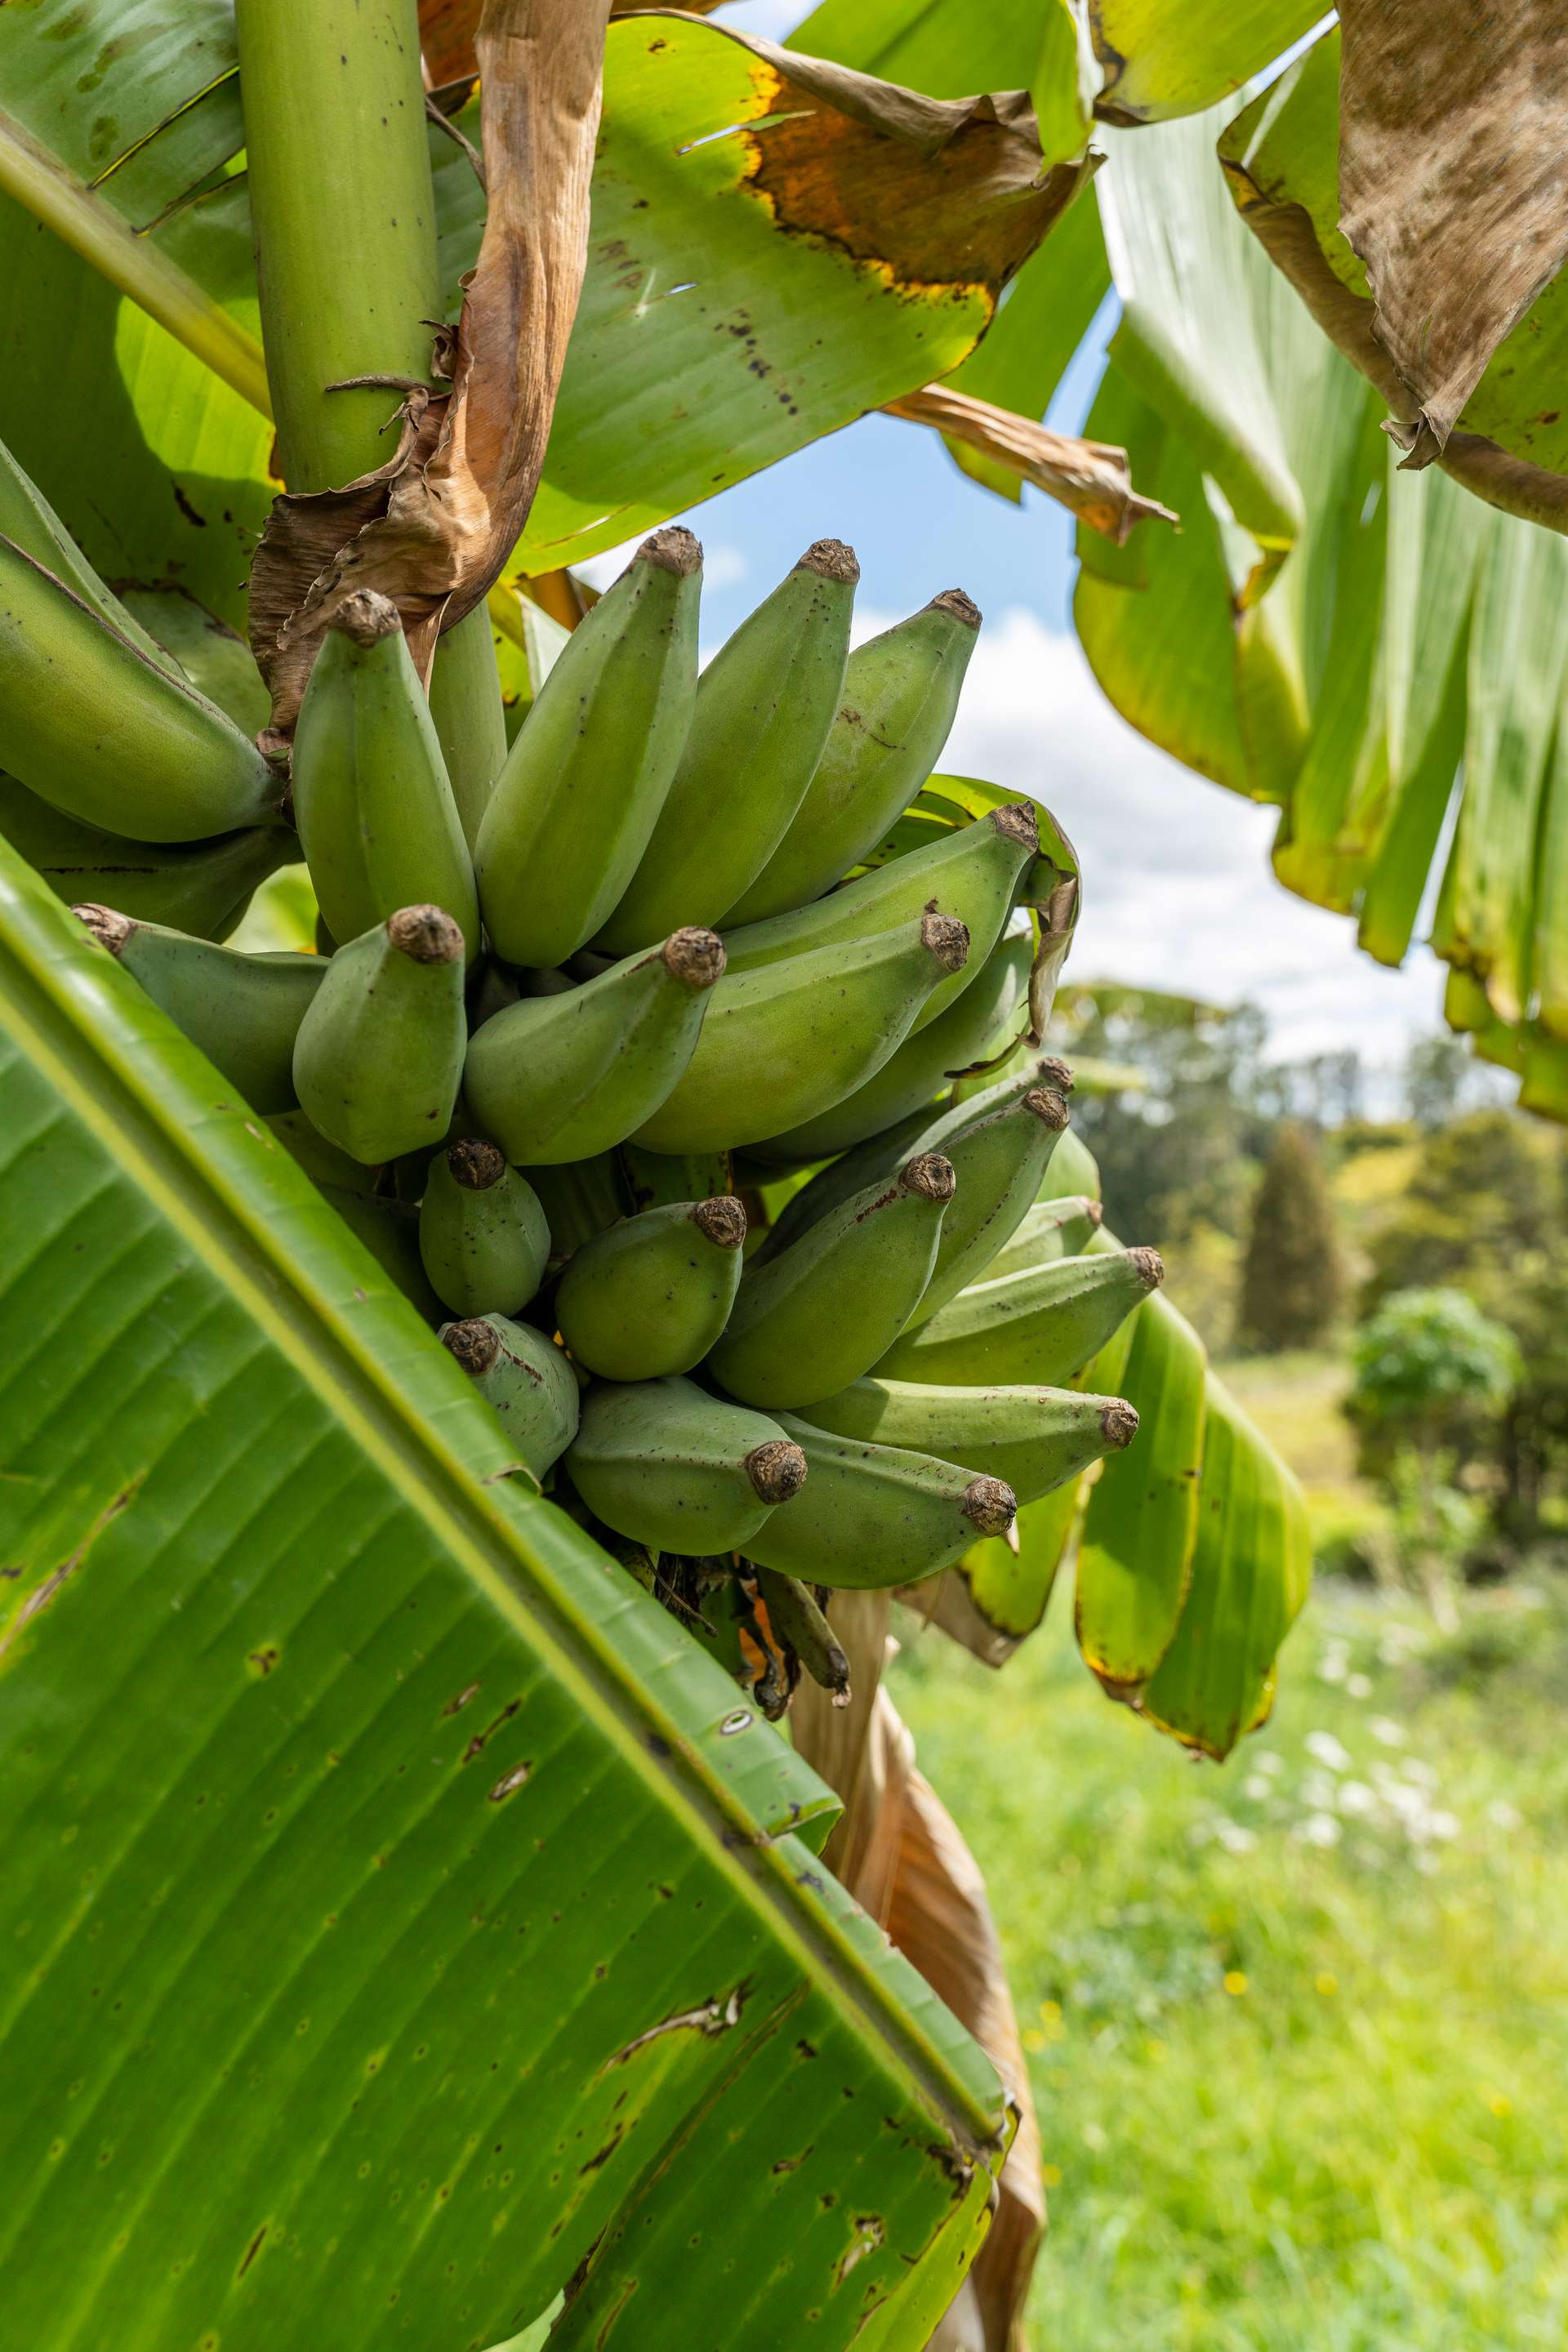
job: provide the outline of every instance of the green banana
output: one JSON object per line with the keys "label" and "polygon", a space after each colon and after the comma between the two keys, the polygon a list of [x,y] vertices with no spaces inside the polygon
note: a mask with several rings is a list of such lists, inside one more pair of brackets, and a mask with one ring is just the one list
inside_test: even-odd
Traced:
{"label": "green banana", "polygon": [[962,590],[949,590],[902,623],[855,649],[847,664],[842,698],[819,763],[783,841],[753,883],[724,914],[724,928],[746,925],[801,906],[820,896],[872,851],[922,786],[934,767],[952,725],[982,615]]}
{"label": "green banana", "polygon": [[868,1184],[887,1180],[906,1159],[921,1150],[944,1150],[946,1140],[990,1111],[1005,1108],[1035,1084],[1052,1085],[1063,1066],[1053,1060],[1033,1063],[1026,1076],[959,1107],[950,1099],[937,1104],[927,1099],[898,1120],[851,1147],[818,1171],[784,1205],[757,1255],[768,1258],[789,1245],[823,1215]]}
{"label": "green banana", "polygon": [[556,1295],[555,1312],[561,1338],[577,1361],[602,1378],[625,1382],[685,1373],[699,1364],[724,1329],[742,1275],[742,1247],[746,1233],[746,1215],[738,1199],[721,1197],[649,1209],[598,1235],[577,1252],[565,1269]]}
{"label": "green banana", "polygon": [[577,1161],[608,1150],[643,1125],[677,1087],[692,1058],[725,962],[718,934],[689,928],[674,933],[656,950],[626,960],[595,980],[557,994],[526,998],[493,1015],[475,1034],[468,1047],[464,1085],[480,1127],[499,1141],[514,1165]]}
{"label": "green banana", "polygon": [[48,803],[79,821],[159,843],[201,840],[275,817],[281,799],[282,780],[250,740],[217,708],[142,648],[142,633],[128,636],[7,538],[0,537],[0,742],[6,769]]}
{"label": "green banana", "polygon": [[468,850],[474,852],[482,818],[508,751],[504,705],[494,635],[487,606],[481,604],[439,638],[431,671],[429,708]]}
{"label": "green banana", "polygon": [[911,1037],[925,1028],[978,976],[1007,922],[1021,877],[1038,852],[1037,822],[1030,803],[1008,803],[963,827],[944,833],[931,845],[875,868],[805,907],[725,933],[730,972],[738,974],[823,946],[853,942],[933,909],[964,923],[972,937],[970,962],[934,989],[911,1027]]}
{"label": "green banana", "polygon": [[103,906],[82,902],[70,909],[99,943],[110,952],[255,1110],[266,1115],[294,1106],[293,1058],[298,1033],[330,967],[315,955],[283,952],[252,956],[157,925],[139,922]]}
{"label": "green banana", "polygon": [[[751,1144],[753,1157],[771,1165],[800,1166],[843,1151],[893,1127],[924,1107],[930,1118],[941,1108],[933,1099],[952,1080],[953,1073],[1002,1049],[1026,1017],[1026,990],[1033,947],[1027,939],[1005,939],[972,984],[941,1017],[917,1034],[910,1034],[855,1089],[795,1124]],[[751,977],[757,984],[766,980],[767,971]]]}
{"label": "green banana", "polygon": [[931,1278],[905,1328],[918,1327],[982,1274],[1030,1212],[1058,1139],[1068,1124],[1068,1112],[1063,1097],[1051,1088],[1037,1087],[1026,1090],[1016,1103],[960,1126],[943,1146],[954,1171],[958,1197],[943,1223]]}
{"label": "green banana", "polygon": [[922,1453],[1006,1481],[1021,1507],[1075,1477],[1102,1455],[1128,1445],[1137,1430],[1138,1413],[1122,1400],[1050,1387],[1021,1386],[954,1387],[878,1377],[864,1378],[805,1409],[802,1418],[832,1433]]}
{"label": "green banana", "polygon": [[450,1312],[467,1318],[492,1312],[513,1316],[533,1297],[543,1279],[552,1241],[543,1209],[531,1187],[493,1144],[466,1137],[437,1155],[431,1163],[419,1212],[418,1236],[420,1255],[432,1286]]}
{"label": "green banana", "polygon": [[731,1156],[727,1151],[693,1155],[664,1155],[649,1152],[628,1141],[620,1146],[617,1155],[633,1208],[640,1210],[731,1195],[733,1189]]}
{"label": "green banana", "polygon": [[497,952],[508,962],[536,967],[558,965],[600,929],[627,889],[657,823],[686,740],[695,693],[701,547],[690,532],[676,525],[646,539],[624,573],[573,632],[542,688],[498,777],[479,829],[475,859],[485,922]]}
{"label": "green banana", "polygon": [[755,1584],[774,1636],[793,1649],[801,1664],[817,1684],[847,1702],[850,1689],[850,1664],[816,1598],[798,1579],[758,1564],[755,1570]]}
{"label": "green banana", "polygon": [[705,1152],[750,1143],[779,1116],[810,1118],[859,1086],[896,1051],[931,991],[963,964],[969,949],[964,927],[940,915],[929,915],[848,948],[826,947],[722,982],[688,1070],[657,1109],[632,1131],[634,1142],[658,1152]]}
{"label": "green banana", "polygon": [[880,1378],[952,1384],[1025,1383],[1063,1384],[1081,1369],[1164,1276],[1161,1259],[1153,1249],[1140,1247],[1058,1259],[1006,1277],[973,1285],[896,1343],[876,1368]]}
{"label": "green banana", "polygon": [[426,1322],[437,1326],[448,1311],[431,1286],[419,1254],[418,1212],[409,1204],[363,1191],[356,1186],[320,1181],[317,1188]]}
{"label": "green banana", "polygon": [[353,1158],[367,1165],[396,1158],[447,1133],[461,1078],[466,1029],[463,1001],[463,936],[456,922],[440,908],[422,905],[405,908],[339,950],[330,961],[295,1041],[293,1073],[298,1100],[317,1130]]}
{"label": "green banana", "polygon": [[531,1167],[529,1180],[542,1206],[551,1234],[552,1264],[558,1269],[576,1250],[631,1213],[637,1204],[628,1195],[617,1153],[609,1150],[575,1162]]}
{"label": "green banana", "polygon": [[299,859],[299,845],[292,834],[281,824],[248,827],[204,843],[136,843],[66,815],[9,776],[0,775],[0,832],[67,904],[82,898],[108,901],[135,920],[165,924],[198,938],[221,940],[237,925],[257,886],[278,868]]}
{"label": "green banana", "polygon": [[569,1475],[584,1505],[610,1528],[662,1551],[703,1554],[725,1553],[752,1541],[780,1506],[796,1500],[806,1475],[804,1453],[772,1419],[709,1395],[682,1378],[628,1384],[595,1383],[584,1399],[580,1433],[566,1459]]}
{"label": "green banana", "polygon": [[844,684],[858,564],[852,550],[832,540],[815,542],[779,587],[741,625],[700,676],[684,749],[658,822],[627,890],[597,937],[595,945],[618,956],[657,940],[679,924],[717,922],[772,857],[800,805],[825,749]]}
{"label": "green banana", "polygon": [[991,1261],[986,1272],[987,1280],[998,1280],[1054,1259],[1085,1253],[1102,1222],[1100,1203],[1081,1194],[1038,1202],[1031,1208],[1006,1244]]}
{"label": "green banana", "polygon": [[945,1158],[929,1154],[912,1160],[890,1183],[868,1187],[817,1222],[791,1249],[746,1269],[727,1326],[709,1363],[715,1380],[741,1401],[764,1407],[801,1407],[849,1383],[879,1361],[903,1328],[930,1281],[954,1191],[954,1169]]}
{"label": "green banana", "polygon": [[437,1334],[441,1341],[504,1423],[526,1467],[541,1481],[573,1443],[579,1427],[581,1402],[575,1374],[563,1350],[544,1334],[496,1312],[444,1324]]}
{"label": "green banana", "polygon": [[354,940],[416,897],[440,906],[462,929],[470,961],[478,952],[480,934],[473,870],[434,721],[406,645],[397,607],[389,597],[363,589],[347,597],[322,640],[299,713],[292,767],[294,815],[323,920],[333,937]]}
{"label": "green banana", "polygon": [[188,683],[181,663],[142,626],[98,575],[48,501],[20,467],[4,443],[0,441],[0,537],[5,538],[126,638],[151,662],[178,682]]}
{"label": "green banana", "polygon": [[799,1448],[807,1468],[802,1493],[790,1512],[770,1520],[741,1547],[749,1559],[803,1580],[834,1588],[885,1588],[915,1581],[951,1563],[980,1538],[1005,1534],[1016,1516],[1016,1497],[1004,1481],[910,1450],[836,1436],[786,1412],[777,1416],[779,1426]]}
{"label": "green banana", "polygon": [[365,1168],[321,1136],[302,1112],[296,1108],[267,1116],[267,1124],[279,1141],[320,1190],[346,1189],[366,1194],[374,1192],[381,1171],[376,1168]]}

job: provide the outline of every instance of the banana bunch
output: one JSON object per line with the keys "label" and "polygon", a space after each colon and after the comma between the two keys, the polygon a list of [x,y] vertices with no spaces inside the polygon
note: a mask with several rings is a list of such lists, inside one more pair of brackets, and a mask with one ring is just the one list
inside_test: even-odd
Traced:
{"label": "banana bunch", "polygon": [[[123,823],[146,845],[131,905],[78,904],[85,930],[192,1040],[366,1244],[514,1437],[518,1460],[777,1712],[804,1669],[844,1697],[848,1673],[825,1612],[831,1591],[927,1579],[1135,1433],[1131,1407],[1072,1385],[1162,1274],[1152,1251],[1098,1248],[1094,1205],[1051,1181],[1069,1076],[1022,1045],[1034,946],[1026,913],[1056,887],[1031,804],[988,802],[962,825],[910,817],[945,742],[981,616],[958,590],[851,651],[856,558],[839,541],[819,540],[697,677],[701,549],[679,526],[654,532],[570,638],[509,743],[489,631],[444,642],[429,699],[388,600],[350,594],[327,630],[300,713],[288,779],[121,609],[15,468],[0,474],[0,824],[108,887]],[[318,954],[247,954],[221,942],[280,846],[306,861],[321,913]]]}

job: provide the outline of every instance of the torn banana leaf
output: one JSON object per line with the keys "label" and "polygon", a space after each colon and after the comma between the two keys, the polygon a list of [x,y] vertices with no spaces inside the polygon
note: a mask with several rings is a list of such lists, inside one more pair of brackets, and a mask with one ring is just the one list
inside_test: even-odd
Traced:
{"label": "torn banana leaf", "polygon": [[[1416,465],[1434,463],[1493,505],[1561,530],[1568,522],[1568,419],[1559,393],[1568,348],[1568,293],[1561,275],[1561,207],[1510,203],[1508,191],[1538,177],[1542,143],[1562,136],[1563,102],[1554,75],[1540,74],[1533,97],[1527,88],[1541,38],[1561,39],[1544,17],[1496,44],[1495,69],[1466,90],[1468,42],[1453,34],[1447,1],[1425,12],[1391,104],[1377,105],[1375,88],[1342,89],[1342,33],[1336,25],[1226,129],[1219,151],[1241,215],[1332,342],[1376,388]],[[1402,168],[1387,180],[1368,173],[1368,140],[1395,138]],[[1382,303],[1374,302],[1366,268],[1339,226],[1348,216],[1378,270]],[[1419,204],[1418,224],[1399,226],[1397,206]],[[1478,204],[1476,170],[1483,168],[1488,205]],[[1351,184],[1341,189],[1342,158],[1348,143]],[[1409,120],[1415,107],[1436,110],[1422,126]],[[1426,67],[1417,84],[1409,75],[1417,58]],[[1512,305],[1532,285],[1521,316]],[[1457,204],[1462,229],[1445,208]]]}
{"label": "torn banana leaf", "polygon": [[[1214,118],[1118,136],[1098,185],[1127,311],[1089,431],[1126,445],[1141,488],[1181,510],[1184,528],[1119,550],[1085,532],[1074,614],[1095,675],[1124,717],[1173,755],[1234,790],[1280,805],[1275,872],[1300,895],[1357,918],[1362,945],[1387,963],[1407,952],[1458,786],[1462,790],[1434,945],[1479,988],[1465,1022],[1483,1050],[1522,1070],[1526,1051],[1568,1031],[1568,908],[1542,847],[1564,827],[1553,773],[1568,614],[1568,541],[1485,505],[1436,466],[1412,474],[1381,429],[1385,405],[1324,338],[1224,197],[1208,153]],[[1258,112],[1251,143],[1227,134],[1232,173],[1256,170],[1303,85],[1287,77]],[[1531,1102],[1543,1108],[1554,1093],[1544,1052]]]}
{"label": "torn banana leaf", "polygon": [[923,1983],[830,1882],[795,1826],[827,1826],[822,1787],[665,1614],[518,1471],[499,1423],[268,1129],[9,851],[0,850],[1,1214],[17,1242],[0,1270],[0,1375],[7,1446],[0,1487],[3,1935],[26,1963],[5,1980],[0,2218],[10,2331],[55,2352],[206,2346],[258,2352],[329,2334],[342,2352],[381,2344],[394,2309],[413,2341],[485,2347],[510,2336],[584,2267],[558,2341],[646,2342],[647,2295],[682,2266],[722,2151],[727,2342],[761,2348],[805,2326],[826,2347],[925,2338],[980,2239],[1007,2127],[993,2072]]}

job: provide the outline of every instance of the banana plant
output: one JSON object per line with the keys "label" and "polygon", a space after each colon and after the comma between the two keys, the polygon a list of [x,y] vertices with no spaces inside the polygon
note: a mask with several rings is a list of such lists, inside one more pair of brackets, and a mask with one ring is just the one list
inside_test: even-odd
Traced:
{"label": "banana plant", "polygon": [[[553,1441],[486,1380],[504,1333],[430,1329],[437,1224],[364,1171],[388,1153],[427,1192],[501,1186],[523,1223],[540,1208],[523,1174],[431,1160],[457,1110],[491,782],[524,707],[563,709],[633,591],[567,641],[518,590],[958,367],[1079,189],[1085,166],[1022,97],[931,99],[672,13],[504,0],[426,12],[448,74],[423,73],[415,0],[48,0],[0,16],[0,204],[7,361],[0,390],[0,1038],[8,1117],[0,1175],[13,1250],[0,1276],[7,1450],[0,1496],[6,1930],[25,1965],[4,1996],[5,2273],[18,2326],[50,2346],[258,2347],[321,2328],[351,2348],[394,2326],[478,2349],[554,2310],[552,2345],[648,2342],[668,2310],[741,2347],[807,2326],[823,2344],[914,2351],[947,2310],[985,2234],[1017,2109],[990,2063],[819,1860],[838,1804],[724,1670],[590,1534],[588,1437],[568,1512],[541,1491],[578,1412],[558,1348]],[[1165,1728],[1220,1752],[1257,1718],[1298,1588],[1290,1500],[1256,1444],[1210,1395],[1203,1535],[1190,1506],[1201,1371],[1159,1321],[1139,1393],[1179,1397],[1159,1459],[1160,1529],[1131,1502],[1088,1523],[1119,1587],[1083,1634],[1091,1665]],[[926,910],[886,964],[888,1010],[840,1142],[752,1106],[757,1158],[820,1156],[927,1105],[947,1078],[1038,1039],[1078,910],[1077,859],[1043,812],[1005,854],[1034,868],[1031,938],[986,942],[987,988],[936,1003],[969,954],[965,924]],[[996,814],[1000,794],[941,779],[880,843],[859,820],[789,901]],[[229,950],[258,885],[304,845],[330,912],[321,955]],[[695,663],[670,614],[694,562],[680,529],[650,540],[648,662]],[[1012,1519],[1010,1489],[931,1463],[918,1491],[985,1530]],[[564,996],[475,971],[526,1024],[617,994],[622,963]],[[723,965],[713,932],[678,929],[647,988],[709,989]],[[1120,539],[1139,510],[1105,450],[1084,498]],[[773,1507],[828,1442],[764,1444]],[[620,883],[553,940],[518,955],[586,955]],[[583,881],[603,845],[564,825],[551,857]],[[542,1274],[555,1209],[531,1227],[517,1300]],[[468,1266],[468,1211],[447,1201],[447,1257]],[[656,1138],[689,1168],[709,1139],[694,1126]],[[551,1143],[508,1138],[548,1192]],[[972,639],[966,605],[925,634]]]}

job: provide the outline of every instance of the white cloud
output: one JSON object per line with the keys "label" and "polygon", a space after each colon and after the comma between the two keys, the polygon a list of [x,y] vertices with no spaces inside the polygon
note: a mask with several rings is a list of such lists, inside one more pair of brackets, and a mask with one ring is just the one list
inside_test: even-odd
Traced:
{"label": "white cloud", "polygon": [[[1273,879],[1268,856],[1278,814],[1221,790],[1158,751],[1122,721],[1098,688],[1076,638],[1049,631],[1035,615],[1016,607],[987,625],[976,648],[942,765],[1030,794],[1047,803],[1075,844],[1084,865],[1085,912],[1071,967],[1078,977],[1139,982],[1226,1003],[1251,998],[1270,1016],[1272,1051],[1282,1059],[1356,1044],[1371,1062],[1398,1060],[1409,1038],[1439,1026],[1440,970],[1425,950],[1413,954],[1403,971],[1386,971],[1356,948],[1353,922],[1295,898]],[[858,636],[889,625],[885,617],[867,614]]]}

